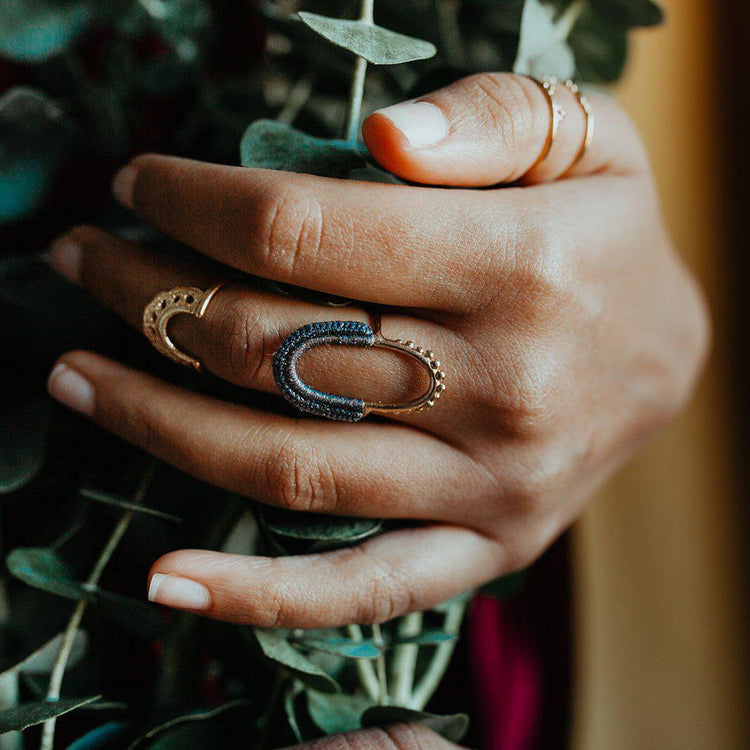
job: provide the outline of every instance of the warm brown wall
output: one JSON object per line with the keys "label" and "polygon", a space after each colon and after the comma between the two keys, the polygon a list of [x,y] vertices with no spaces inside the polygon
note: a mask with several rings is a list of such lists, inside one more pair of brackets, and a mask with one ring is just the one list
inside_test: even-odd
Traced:
{"label": "warm brown wall", "polygon": [[692,408],[610,484],[576,529],[577,682],[574,745],[577,750],[726,750],[750,747],[746,634],[741,631],[747,586],[742,577],[738,505],[742,502],[733,461],[729,413],[727,269],[729,257],[723,226],[720,120],[716,5],[702,0],[665,0],[669,26],[639,34],[627,78],[619,94],[641,129],[651,151],[667,219],[679,248],[706,288],[713,308],[717,338],[713,359]]}

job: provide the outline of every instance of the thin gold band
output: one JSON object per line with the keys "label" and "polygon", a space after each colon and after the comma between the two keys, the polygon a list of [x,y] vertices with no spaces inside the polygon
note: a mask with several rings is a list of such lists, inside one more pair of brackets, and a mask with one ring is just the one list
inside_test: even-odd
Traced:
{"label": "thin gold band", "polygon": [[547,137],[543,146],[542,151],[537,159],[524,175],[524,177],[532,172],[547,159],[557,139],[560,125],[566,114],[565,110],[553,99],[556,92],[557,79],[547,78],[540,80],[531,76],[526,76],[537,85],[545,96],[549,108],[550,120],[550,125]]}
{"label": "thin gold band", "polygon": [[586,126],[585,136],[578,152],[570,165],[560,177],[565,177],[580,163],[592,145],[595,133],[595,118],[592,106],[588,98],[578,85],[573,80],[567,79],[564,84],[576,97],[579,104],[584,113]]}

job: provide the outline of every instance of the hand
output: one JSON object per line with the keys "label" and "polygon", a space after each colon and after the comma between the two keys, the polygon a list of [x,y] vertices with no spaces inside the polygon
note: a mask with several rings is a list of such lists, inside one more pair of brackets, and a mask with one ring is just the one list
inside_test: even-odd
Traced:
{"label": "hand", "polygon": [[[419,521],[413,528],[390,532],[353,549],[306,556],[270,559],[185,550],[164,555],[152,568],[150,598],[167,605],[203,612],[215,618],[264,626],[321,627],[382,621],[423,608],[529,564],[575,519],[592,493],[644,438],[678,411],[688,397],[707,349],[707,320],[700,294],[675,254],[664,229],[644,150],[626,115],[606,96],[591,97],[598,124],[594,145],[565,178],[559,180],[581,147],[584,115],[572,93],[562,86],[556,96],[568,113],[548,160],[535,167],[551,127],[548,100],[534,81],[506,74],[472,76],[420,100],[382,110],[365,121],[364,138],[373,155],[394,173],[413,181],[465,188],[525,180],[523,186],[478,190],[376,184],[213,165],[159,156],[140,156],[118,175],[114,191],[142,220],[234,270],[387,307],[383,334],[413,340],[435,351],[445,365],[447,392],[434,409],[389,420],[348,424],[276,415],[196,395],[87,352],[67,353],[49,379],[51,394],[123,438],[205,481],[288,509]],[[275,392],[270,359],[281,340],[302,324],[336,318],[369,321],[364,307],[332,308],[264,291],[249,283],[220,290],[202,320],[183,315],[172,320],[171,337],[215,375],[249,388]],[[53,266],[136,326],[153,294],[184,283],[206,288],[217,279],[202,266],[183,265],[90,227],[71,231],[53,250]],[[368,398],[402,398],[416,378],[409,363],[383,352],[329,348],[309,355],[306,379],[325,390]]]}

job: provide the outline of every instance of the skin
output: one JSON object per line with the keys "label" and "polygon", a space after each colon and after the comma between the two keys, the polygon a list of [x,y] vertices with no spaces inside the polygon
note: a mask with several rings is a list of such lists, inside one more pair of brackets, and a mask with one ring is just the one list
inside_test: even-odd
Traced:
{"label": "skin", "polygon": [[[62,392],[59,376],[50,378],[50,392],[118,435],[205,481],[292,510],[411,519],[422,522],[341,552],[275,559],[193,550],[171,552],[155,562],[151,572],[196,580],[209,591],[201,612],[218,619],[264,626],[315,628],[381,621],[434,604],[531,563],[579,515],[590,496],[642,442],[686,404],[708,349],[709,327],[701,294],[676,254],[663,225],[647,157],[631,122],[612,99],[592,95],[597,131],[592,149],[568,172],[585,134],[584,114],[567,88],[555,95],[568,113],[548,160],[534,168],[550,128],[548,101],[535,83],[509,74],[485,74],[468,78],[423,98],[447,117],[448,135],[434,146],[414,147],[386,111],[373,114],[364,124],[363,137],[374,156],[391,171],[413,182],[446,187],[394,186],[221,166],[153,155],[137,157],[116,180],[116,195],[142,219],[233,270],[389,307],[383,318],[384,335],[409,339],[437,352],[446,372],[447,391],[432,411],[349,425],[275,415],[186,391],[91,353],[71,352],[60,360],[89,384],[93,395],[84,403]],[[364,307],[331,308],[265,291],[249,284],[232,284],[217,295],[202,320],[179,315],[170,328],[175,343],[201,360],[208,372],[248,388],[276,392],[271,370],[272,353],[290,331],[313,320],[370,320]],[[53,266],[138,327],[144,306],[156,292],[184,283],[206,287],[218,278],[201,267],[187,267],[91,227],[73,229],[52,251]],[[310,353],[304,377],[326,390],[369,398],[403,398],[415,385],[410,363],[389,353],[335,350]],[[335,739],[320,747],[439,747],[440,739],[392,741],[377,733],[354,741]]]}

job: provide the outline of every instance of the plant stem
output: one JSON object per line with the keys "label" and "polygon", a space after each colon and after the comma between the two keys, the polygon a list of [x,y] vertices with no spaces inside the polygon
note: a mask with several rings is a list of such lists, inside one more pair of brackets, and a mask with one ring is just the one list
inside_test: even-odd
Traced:
{"label": "plant stem", "polygon": [[[364,90],[367,66],[367,61],[361,57],[357,57],[350,92],[344,129],[344,138],[349,141],[355,141],[357,138],[364,94]],[[374,0],[361,0],[359,20],[370,24],[374,23]]]}
{"label": "plant stem", "polygon": [[[396,705],[408,706],[411,698],[419,650],[419,646],[415,644],[404,644],[396,646],[393,657],[391,670],[393,687],[393,698]],[[415,612],[402,617],[398,624],[398,635],[403,638],[413,637],[421,632],[423,624],[423,613]]]}
{"label": "plant stem", "polygon": [[[57,701],[60,697],[62,683],[70,654],[72,650],[77,632],[88,604],[88,600],[80,600],[76,605],[66,628],[51,674],[46,699],[50,701]],[[120,519],[99,556],[86,582],[87,587],[96,587],[106,567],[133,519],[135,511],[127,511]],[[144,500],[156,470],[157,462],[151,459],[139,483],[133,498],[134,504],[141,505]],[[53,750],[56,718],[45,721],[39,750]]]}
{"label": "plant stem", "polygon": [[375,644],[380,650],[380,654],[376,660],[376,665],[378,684],[378,704],[387,706],[390,702],[384,649],[385,643],[380,625],[376,623],[372,625],[373,640]]}
{"label": "plant stem", "polygon": [[[421,711],[427,704],[437,688],[449,664],[456,645],[456,639],[438,645],[424,675],[412,694],[410,708]],[[469,597],[460,597],[449,604],[445,619],[443,628],[445,632],[451,635],[458,636],[467,606],[469,601]]]}
{"label": "plant stem", "polygon": [[[373,666],[369,660],[361,659],[356,659],[355,662],[361,686],[369,697],[374,701],[378,701],[379,687],[378,679]],[[350,625],[346,628],[349,636],[352,640],[359,641],[365,640],[360,625]]]}

